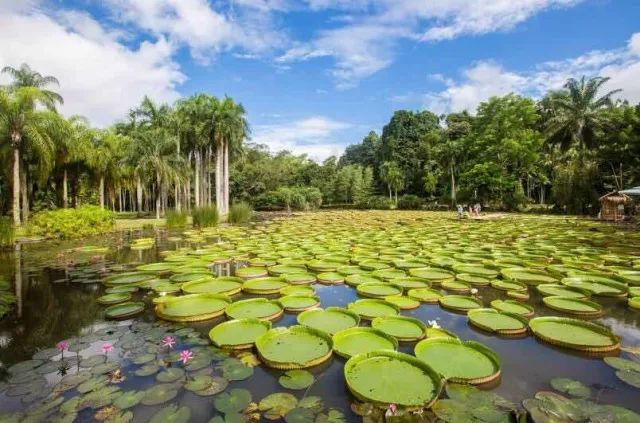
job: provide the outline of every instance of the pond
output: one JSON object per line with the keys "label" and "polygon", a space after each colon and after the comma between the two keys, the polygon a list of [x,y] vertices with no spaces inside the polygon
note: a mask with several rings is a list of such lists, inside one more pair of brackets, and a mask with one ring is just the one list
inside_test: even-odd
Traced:
{"label": "pond", "polygon": [[[11,282],[18,302],[0,322],[0,421],[210,421],[218,423],[285,419],[289,423],[381,421],[385,412],[420,421],[512,421],[528,412],[535,421],[640,421],[640,314],[631,298],[640,294],[640,235],[633,230],[583,219],[543,216],[509,215],[459,220],[451,213],[336,211],[278,217],[246,227],[228,226],[198,230],[118,233],[90,240],[27,244],[0,257],[0,277]],[[230,325],[231,316],[243,320]]]}

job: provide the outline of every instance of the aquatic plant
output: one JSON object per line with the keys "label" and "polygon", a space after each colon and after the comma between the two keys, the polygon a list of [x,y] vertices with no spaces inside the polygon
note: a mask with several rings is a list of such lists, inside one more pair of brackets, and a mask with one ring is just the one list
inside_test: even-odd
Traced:
{"label": "aquatic plant", "polygon": [[182,228],[186,226],[188,221],[189,216],[187,212],[174,210],[170,210],[165,213],[166,225],[169,228]]}
{"label": "aquatic plant", "polygon": [[249,204],[245,202],[240,202],[238,203],[234,203],[230,208],[228,216],[228,222],[235,224],[244,224],[248,223],[251,219],[253,214],[253,210]]}
{"label": "aquatic plant", "polygon": [[0,216],[0,248],[7,247],[13,247],[15,240],[15,231],[13,223],[10,218],[6,217]]}
{"label": "aquatic plant", "polygon": [[199,228],[203,228],[212,227],[217,225],[219,221],[219,214],[217,208],[213,206],[201,206],[193,209],[191,213],[193,221],[193,226]]}
{"label": "aquatic plant", "polygon": [[113,230],[115,227],[115,213],[97,206],[86,205],[75,208],[53,210],[35,213],[28,223],[28,232],[33,235],[42,236],[48,238],[62,238],[66,239],[87,237],[91,236],[100,235]]}

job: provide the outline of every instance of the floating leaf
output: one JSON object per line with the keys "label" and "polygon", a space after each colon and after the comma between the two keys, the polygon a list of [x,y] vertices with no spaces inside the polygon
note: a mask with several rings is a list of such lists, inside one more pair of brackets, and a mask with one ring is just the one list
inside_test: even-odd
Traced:
{"label": "floating leaf", "polygon": [[273,393],[262,399],[259,404],[259,410],[264,412],[264,417],[270,420],[276,420],[282,418],[290,411],[297,406],[298,400],[292,394],[286,393]]}
{"label": "floating leaf", "polygon": [[627,384],[640,389],[640,372],[629,370],[616,370],[616,376],[621,380]]}
{"label": "floating leaf", "polygon": [[259,358],[254,354],[249,352],[243,352],[237,356],[245,366],[250,367],[255,367],[261,364],[261,362]]}
{"label": "floating leaf", "polygon": [[152,375],[156,373],[160,370],[160,366],[156,363],[150,363],[144,365],[134,372],[136,376],[145,377],[143,376],[148,376]]}
{"label": "floating leaf", "polygon": [[604,362],[610,366],[618,370],[626,370],[640,372],[640,362],[626,359],[618,357],[605,357]]}
{"label": "floating leaf", "polygon": [[297,407],[292,409],[286,414],[284,418],[286,423],[314,423],[315,415],[310,409]]}
{"label": "floating leaf", "polygon": [[187,423],[191,416],[191,409],[187,406],[170,405],[161,409],[153,415],[149,421],[149,423]]}
{"label": "floating leaf", "polygon": [[145,395],[145,391],[138,391],[133,390],[129,391],[126,391],[120,396],[114,400],[114,406],[121,410],[125,410],[134,406],[141,402]]}
{"label": "floating leaf", "polygon": [[306,408],[310,409],[316,413],[321,411],[324,407],[323,402],[321,397],[315,396],[304,396],[298,403],[298,407]]}
{"label": "floating leaf", "polygon": [[239,359],[233,358],[228,358],[221,363],[219,367],[223,373],[223,377],[229,380],[236,381],[243,380],[249,378],[254,372],[253,368],[247,366],[242,363]]}
{"label": "floating leaf", "polygon": [[327,413],[322,413],[317,416],[315,423],[345,423],[345,418],[344,414],[340,411],[336,409],[330,408]]}
{"label": "floating leaf", "polygon": [[585,398],[589,397],[591,394],[591,389],[582,383],[582,382],[570,379],[564,378],[555,378],[550,381],[551,386],[556,390],[561,392],[566,393],[574,397]]}
{"label": "floating leaf", "polygon": [[313,375],[309,372],[305,370],[289,370],[284,375],[280,376],[279,381],[280,385],[288,389],[297,390],[304,389],[310,386],[315,380]]}
{"label": "floating leaf", "polygon": [[157,374],[156,379],[159,382],[167,383],[175,381],[184,377],[185,371],[181,368],[169,368]]}
{"label": "floating leaf", "polygon": [[174,384],[158,384],[146,390],[143,398],[141,403],[145,405],[155,405],[164,403],[176,397],[178,392]]}
{"label": "floating leaf", "polygon": [[215,397],[214,402],[214,406],[219,412],[227,414],[228,413],[241,413],[251,402],[252,398],[251,394],[248,390],[236,388],[231,390],[232,391],[222,393]]}

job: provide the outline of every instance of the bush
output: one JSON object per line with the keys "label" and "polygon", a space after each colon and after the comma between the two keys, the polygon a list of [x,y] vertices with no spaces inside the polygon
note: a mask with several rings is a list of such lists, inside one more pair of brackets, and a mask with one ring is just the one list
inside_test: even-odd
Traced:
{"label": "bush", "polygon": [[63,238],[67,239],[84,237],[98,235],[115,229],[115,213],[97,206],[86,205],[73,209],[74,208],[39,212],[33,215],[28,228],[29,233],[50,238]]}
{"label": "bush", "polygon": [[15,239],[15,233],[13,224],[11,219],[7,217],[0,217],[0,248],[5,247],[9,247],[13,246]]}
{"label": "bush", "polygon": [[207,227],[216,226],[219,220],[219,216],[217,208],[214,206],[203,206],[192,209],[192,213],[193,225],[200,228]]}
{"label": "bush", "polygon": [[271,191],[261,194],[253,201],[256,208],[264,210],[279,210],[284,209],[305,210],[318,209],[322,204],[322,194],[318,188],[312,187],[281,187],[275,191]]}
{"label": "bush", "polygon": [[365,209],[369,209],[388,210],[392,209],[394,206],[393,202],[389,200],[389,198],[385,196],[369,196],[364,201],[357,205],[360,208]]}
{"label": "bush", "polygon": [[301,192],[305,199],[306,203],[306,209],[318,209],[322,204],[323,199],[321,191],[315,187],[310,187],[306,188],[298,188]]}
{"label": "bush", "polygon": [[186,226],[188,218],[188,214],[185,212],[179,212],[175,210],[169,210],[166,214],[166,226],[170,228],[180,228]]}
{"label": "bush", "polygon": [[229,212],[228,219],[229,223],[242,224],[248,223],[251,219],[253,214],[253,210],[249,204],[245,202],[240,202],[232,205]]}
{"label": "bush", "polygon": [[397,207],[398,209],[407,210],[414,210],[421,209],[424,203],[423,199],[415,195],[407,194],[399,197]]}

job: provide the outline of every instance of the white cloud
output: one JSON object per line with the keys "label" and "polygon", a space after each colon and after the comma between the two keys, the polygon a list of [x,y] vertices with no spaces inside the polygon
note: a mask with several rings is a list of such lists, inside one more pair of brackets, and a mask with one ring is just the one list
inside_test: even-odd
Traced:
{"label": "white cloud", "polygon": [[[172,101],[180,96],[176,89],[185,79],[178,66],[171,58],[173,53],[172,45],[162,37],[154,42],[147,41],[132,49],[117,41],[122,33],[105,29],[88,15],[75,12],[62,14],[56,18],[30,8],[0,13],[0,64],[17,67],[22,63],[27,63],[42,74],[53,75],[59,79],[61,87],[57,88],[66,101],[61,110],[66,114],[78,114],[88,117],[95,125],[107,125],[124,116],[127,110],[142,99],[145,94],[158,101]],[[8,77],[3,75],[1,83],[7,83]]]}
{"label": "white cloud", "polygon": [[273,151],[287,150],[297,154],[306,154],[314,160],[320,161],[332,155],[340,155],[344,149],[346,143],[336,140],[337,132],[350,128],[350,124],[331,119],[323,116],[313,116],[305,119],[285,123],[268,125],[257,125],[253,127],[252,142],[267,145]]}
{"label": "white cloud", "polygon": [[276,62],[283,63],[308,60],[320,57],[334,57],[335,63],[332,73],[339,88],[350,88],[359,81],[389,66],[393,62],[396,44],[403,39],[422,41],[439,41],[467,35],[476,35],[512,29],[529,18],[547,9],[572,6],[584,0],[443,0],[305,0],[313,10],[328,9],[348,11],[345,15],[332,17],[333,22],[343,21],[344,25],[335,29],[320,31],[314,39],[294,47],[278,58]]}
{"label": "white cloud", "polygon": [[[466,110],[474,112],[478,104],[493,96],[503,95],[512,92],[539,97],[549,90],[561,88],[568,78],[579,78],[583,76],[603,76],[612,78],[605,87],[609,90],[620,88],[624,91],[616,96],[634,103],[640,102],[640,53],[638,49],[640,33],[636,33],[631,38],[626,47],[610,51],[592,51],[580,56],[560,61],[542,63],[532,70],[525,72],[508,71],[493,61],[479,62],[462,72],[463,80],[457,81],[449,79],[441,80],[447,87],[439,92],[431,92],[423,96],[424,107],[437,113]],[[394,99],[403,98],[395,95]]]}

